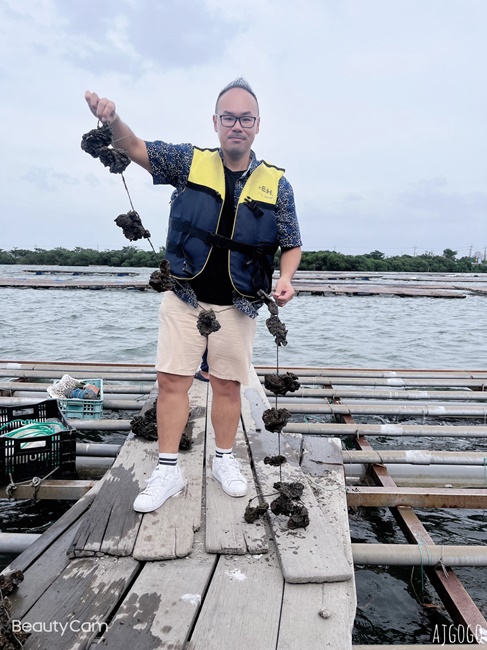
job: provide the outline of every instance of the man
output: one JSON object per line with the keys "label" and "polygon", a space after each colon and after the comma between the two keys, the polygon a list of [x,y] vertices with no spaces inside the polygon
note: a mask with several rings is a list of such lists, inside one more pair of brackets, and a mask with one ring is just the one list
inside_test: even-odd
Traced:
{"label": "man", "polygon": [[[137,137],[119,117],[113,102],[88,91],[85,96],[92,113],[113,127],[113,144],[127,150],[132,160],[152,174],[154,184],[170,184],[176,188],[172,198],[166,252],[176,284],[173,292],[165,293],[160,310],[160,323],[156,366],[158,382],[157,419],[159,446],[159,463],[134,503],[137,512],[151,512],[184,488],[184,480],[177,462],[179,442],[189,415],[188,391],[207,345],[213,399],[211,416],[216,438],[216,450],[212,465],[213,476],[229,496],[240,497],[246,495],[247,483],[232,452],[240,415],[240,385],[248,383],[258,308],[263,304],[258,295],[259,288],[270,293],[274,252],[281,247],[280,275],[273,294],[278,306],[284,306],[293,296],[292,279],[301,259],[301,244],[292,188],[279,169],[267,163],[257,161],[251,147],[260,126],[259,108],[256,96],[246,81],[240,77],[221,90],[217,99],[213,124],[220,143],[220,149],[200,149],[190,144],[174,145],[159,141],[147,142]],[[221,328],[207,337],[201,336],[195,324],[202,309],[214,309]]]}

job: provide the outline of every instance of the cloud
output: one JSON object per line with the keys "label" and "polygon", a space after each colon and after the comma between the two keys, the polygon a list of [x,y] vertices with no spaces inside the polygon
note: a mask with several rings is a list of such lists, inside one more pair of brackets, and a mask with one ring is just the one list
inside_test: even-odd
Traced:
{"label": "cloud", "polygon": [[66,22],[67,39],[78,47],[66,48],[74,63],[96,73],[101,68],[124,74],[139,74],[151,69],[172,70],[202,64],[217,59],[238,30],[241,23],[240,19],[225,19],[208,9],[204,2],[197,0],[166,0],[162,2],[152,2],[148,0],[129,1],[105,0],[101,6],[99,0],[85,0],[81,3],[55,0],[54,5],[59,14]]}
{"label": "cloud", "polygon": [[[2,81],[2,145],[5,164],[0,180],[3,204],[11,217],[8,232],[2,232],[2,248],[48,245],[112,248],[126,244],[112,219],[129,208],[122,182],[80,150],[81,135],[96,125],[82,98],[87,87],[114,100],[121,116],[141,138],[217,146],[211,120],[216,95],[228,81],[243,74],[257,92],[261,109],[261,131],[255,141],[256,155],[284,168],[294,188],[305,248],[326,248],[333,244],[347,252],[390,251],[415,246],[428,250],[485,246],[485,156],[487,136],[484,126],[487,89],[481,81],[487,48],[484,32],[487,10],[485,0],[469,0],[469,11],[460,11],[460,0],[377,0],[373,2],[328,0],[248,0],[244,5],[223,0],[117,0],[72,2],[3,0],[0,4],[0,77]],[[171,188],[153,187],[149,174],[132,164],[125,174],[135,206],[158,246],[164,244]]]}

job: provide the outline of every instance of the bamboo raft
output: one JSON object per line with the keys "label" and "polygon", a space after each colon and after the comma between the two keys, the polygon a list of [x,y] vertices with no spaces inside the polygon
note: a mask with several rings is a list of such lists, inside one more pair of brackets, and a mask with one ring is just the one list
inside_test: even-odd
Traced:
{"label": "bamboo raft", "polygon": [[[205,648],[302,649],[418,648],[431,646],[352,646],[352,629],[356,606],[353,564],[422,566],[455,623],[477,632],[477,643],[487,622],[451,567],[458,566],[487,566],[487,546],[436,546],[412,508],[485,508],[487,504],[485,473],[487,451],[475,449],[460,452],[423,449],[390,449],[397,437],[410,436],[417,440],[447,437],[465,440],[487,437],[485,393],[487,371],[445,371],[309,368],[283,368],[298,374],[302,389],[278,400],[295,415],[283,432],[280,452],[286,456],[282,480],[305,482],[304,502],[310,513],[310,526],[292,531],[274,514],[260,524],[244,524],[243,513],[248,500],[232,499],[223,493],[209,471],[214,436],[208,412],[212,402],[209,385],[195,381],[191,390],[191,415],[188,427],[195,443],[192,451],[180,453],[188,487],[156,512],[142,516],[131,509],[133,500],[153,468],[157,457],[156,443],[129,436],[119,450],[110,449],[109,469],[97,480],[60,481],[45,479],[38,490],[37,498],[64,498],[77,501],[50,529],[29,544],[27,538],[15,541],[23,551],[3,573],[20,568],[26,577],[11,596],[14,617],[26,621],[85,621],[94,624],[89,630],[69,630],[53,642],[52,632],[35,632],[26,643],[25,648]],[[145,411],[155,399],[155,371],[148,365],[0,361],[0,404],[24,405],[45,398],[47,383],[67,372],[77,377],[99,377],[105,379],[105,410]],[[265,430],[260,416],[270,402],[262,386],[264,374],[275,369],[258,367],[250,385],[242,388],[242,414],[235,448],[251,486],[249,497],[272,492],[280,470],[264,464],[264,456],[277,454],[277,436]],[[347,508],[389,507],[409,543],[405,544],[351,544]],[[130,431],[130,419],[71,420],[78,431]],[[428,422],[417,425],[396,423],[376,424],[367,421],[386,412],[392,419],[427,412]],[[388,449],[373,449],[368,439],[375,436],[389,437]],[[32,498],[33,487],[19,484],[16,498]],[[342,448],[341,440],[353,437],[356,450]],[[79,454],[87,454],[90,446],[79,444]],[[308,422],[316,416],[329,422]]]}
{"label": "bamboo raft", "polygon": [[[371,273],[363,274],[340,272],[297,271],[293,283],[297,295],[334,296],[342,295],[353,296],[377,296],[422,297],[458,299],[473,295],[487,295],[486,278],[481,274],[415,274]],[[37,275],[33,277],[0,278],[0,288],[71,289],[99,290],[108,289],[120,289],[144,291],[152,291],[148,283],[151,269],[147,269],[147,278],[128,278],[112,279],[105,277],[87,279],[83,276],[95,275],[100,276],[116,275],[121,276],[138,275],[130,272],[123,273],[107,272],[50,270],[27,270],[23,272]]]}

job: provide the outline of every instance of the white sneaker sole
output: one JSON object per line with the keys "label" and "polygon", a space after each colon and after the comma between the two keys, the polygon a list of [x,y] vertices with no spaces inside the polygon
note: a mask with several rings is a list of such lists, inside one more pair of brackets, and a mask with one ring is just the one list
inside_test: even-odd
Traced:
{"label": "white sneaker sole", "polygon": [[152,512],[160,508],[168,499],[181,493],[185,486],[184,482],[181,486],[176,486],[165,495],[163,499],[157,502],[149,507],[136,507],[135,502],[134,503],[133,508],[136,512],[143,513],[147,513]]}

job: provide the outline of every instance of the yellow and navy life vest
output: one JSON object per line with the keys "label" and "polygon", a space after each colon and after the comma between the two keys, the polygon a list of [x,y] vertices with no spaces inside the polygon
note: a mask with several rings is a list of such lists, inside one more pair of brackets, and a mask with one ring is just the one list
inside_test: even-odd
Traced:
{"label": "yellow and navy life vest", "polygon": [[213,246],[227,248],[230,279],[235,290],[246,297],[255,297],[259,289],[270,292],[275,253],[278,247],[277,230],[275,211],[279,181],[285,171],[262,161],[247,179],[239,199],[232,235],[228,238],[217,234],[225,198],[225,180],[223,164],[218,149],[201,149],[195,148],[186,187],[175,199],[171,208],[166,249],[166,257],[169,261],[172,275],[181,280],[191,280],[201,273],[205,267]]}

